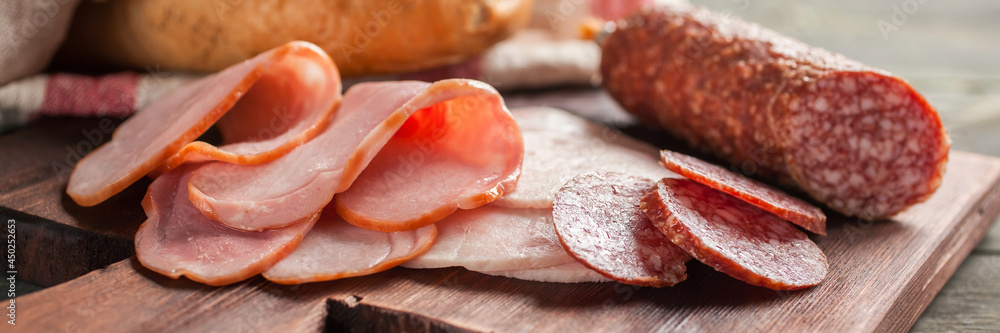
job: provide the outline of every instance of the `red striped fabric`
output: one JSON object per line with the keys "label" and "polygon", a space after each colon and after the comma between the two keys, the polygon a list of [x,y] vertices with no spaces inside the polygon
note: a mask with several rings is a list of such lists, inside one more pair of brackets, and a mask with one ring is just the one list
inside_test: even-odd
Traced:
{"label": "red striped fabric", "polygon": [[97,77],[67,74],[57,74],[50,76],[46,86],[44,101],[38,112],[43,115],[50,116],[76,116],[80,117],[95,116],[124,116],[132,114],[136,105],[136,90],[138,83],[139,75],[131,72],[113,74]]}

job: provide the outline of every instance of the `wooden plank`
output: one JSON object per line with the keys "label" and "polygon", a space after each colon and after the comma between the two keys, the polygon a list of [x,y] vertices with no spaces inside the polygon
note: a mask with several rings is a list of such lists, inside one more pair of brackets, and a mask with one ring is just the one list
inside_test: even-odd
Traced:
{"label": "wooden plank", "polygon": [[280,286],[257,279],[221,288],[211,288],[183,279],[173,281],[140,267],[131,259],[58,286],[19,298],[21,327],[44,331],[66,329],[66,325],[100,331],[170,330],[201,331],[248,329],[255,331],[317,331],[326,326],[357,329],[411,329],[496,331],[655,330],[665,328],[682,331],[771,330],[834,331],[906,331],[983,234],[1000,210],[1000,159],[954,151],[943,186],[933,198],[890,221],[874,223],[832,216],[828,236],[814,238],[832,262],[829,278],[817,288],[793,292],[778,292],[747,285],[694,262],[689,265],[689,280],[673,288],[639,288],[614,283],[548,284],[485,276],[460,269],[414,270],[399,268],[371,276],[297,286]]}
{"label": "wooden plank", "polygon": [[[0,207],[0,221],[15,220],[16,240],[16,256],[17,278],[21,281],[29,281],[35,285],[49,286],[71,280],[96,269],[102,268],[134,255],[134,251],[131,239],[87,231],[70,227],[34,216]],[[18,295],[23,295],[25,290],[18,288]]]}
{"label": "wooden plank", "polygon": [[1000,254],[1000,223],[997,223],[1000,219],[999,217],[994,223],[994,225],[988,232],[983,241],[978,244],[975,250],[984,253]]}

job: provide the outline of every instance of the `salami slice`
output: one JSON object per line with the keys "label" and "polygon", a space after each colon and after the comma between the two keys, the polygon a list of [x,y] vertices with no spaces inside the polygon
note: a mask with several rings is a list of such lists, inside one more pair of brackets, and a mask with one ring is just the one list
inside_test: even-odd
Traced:
{"label": "salami slice", "polygon": [[693,146],[723,158],[747,172],[801,188],[812,197],[839,212],[868,219],[887,218],[930,197],[940,185],[951,143],[936,111],[909,83],[884,71],[868,67],[843,56],[819,49],[733,17],[686,4],[647,8],[620,22],[617,29],[604,40],[601,69],[607,91],[626,109],[647,123],[657,124]]}
{"label": "salami slice", "polygon": [[810,231],[822,235],[826,235],[826,216],[820,209],[802,200],[789,195],[765,184],[693,157],[666,150],[660,152],[662,164],[669,170],[690,179],[736,197],[746,202],[775,214]]}
{"label": "salami slice", "polygon": [[691,258],[682,249],[675,245],[655,227],[640,209],[640,201],[644,195],[655,188],[652,180],[618,173],[601,171],[586,173],[576,176],[557,192],[553,208],[553,219],[559,239],[568,252],[583,264],[612,279],[627,284],[658,287],[671,286],[686,279],[686,262]]}
{"label": "salami slice", "polygon": [[795,290],[817,285],[824,279],[828,271],[828,260],[819,247],[803,233],[775,215],[753,206],[734,197],[693,181],[684,179],[664,179],[656,184],[656,189],[642,199],[642,208],[655,225],[674,243],[702,262],[721,272],[750,284],[777,290]]}

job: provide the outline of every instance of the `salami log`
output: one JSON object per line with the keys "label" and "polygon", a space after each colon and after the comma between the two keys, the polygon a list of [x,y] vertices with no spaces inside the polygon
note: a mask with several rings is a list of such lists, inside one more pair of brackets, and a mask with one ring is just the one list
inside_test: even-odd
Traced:
{"label": "salami log", "polygon": [[940,185],[951,143],[935,109],[904,80],[833,53],[812,47],[754,24],[697,7],[683,4],[646,8],[619,22],[618,29],[604,39],[601,69],[607,90],[624,108],[646,122],[657,124],[697,148],[726,159],[741,171],[801,189],[819,201],[844,214],[869,219],[884,219],[928,198]]}

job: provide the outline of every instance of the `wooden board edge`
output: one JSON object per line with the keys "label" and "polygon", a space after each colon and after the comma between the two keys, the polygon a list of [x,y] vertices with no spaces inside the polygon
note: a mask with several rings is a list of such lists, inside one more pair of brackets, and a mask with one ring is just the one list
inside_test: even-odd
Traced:
{"label": "wooden board edge", "polygon": [[326,298],[326,318],[324,332],[371,332],[375,331],[392,332],[480,332],[480,330],[459,326],[416,313],[363,303],[363,298],[356,296],[351,296],[344,300]]}
{"label": "wooden board edge", "polygon": [[[988,184],[986,193],[976,203],[969,206],[963,215],[959,228],[953,228],[938,246],[938,251],[944,254],[937,260],[926,260],[904,289],[904,293],[899,295],[873,332],[905,332],[909,331],[947,282],[988,232],[993,222],[1000,214],[1000,159],[972,153],[958,152],[962,155],[978,159],[993,165],[993,170],[989,174],[990,178],[983,180]],[[916,299],[903,300],[906,292],[916,293]]]}
{"label": "wooden board edge", "polygon": [[[69,281],[134,256],[134,249],[131,240],[115,236],[89,232],[43,218],[4,207],[0,207],[0,218],[15,220],[15,265],[18,279],[44,287],[48,287]],[[56,264],[68,260],[87,263],[83,266],[61,265]]]}

